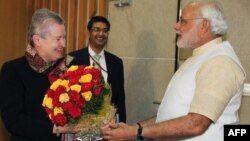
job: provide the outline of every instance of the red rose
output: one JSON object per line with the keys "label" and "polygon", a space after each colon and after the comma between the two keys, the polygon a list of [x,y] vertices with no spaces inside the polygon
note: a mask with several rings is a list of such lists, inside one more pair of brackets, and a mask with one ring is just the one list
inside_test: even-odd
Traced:
{"label": "red rose", "polygon": [[70,101],[77,101],[81,98],[80,94],[75,91],[70,91],[69,94]]}
{"label": "red rose", "polygon": [[74,105],[70,102],[66,102],[68,103],[64,103],[62,108],[64,109],[62,110],[69,111],[69,108],[70,110],[73,106]]}
{"label": "red rose", "polygon": [[76,107],[69,109],[68,112],[69,113],[71,117],[76,118],[78,118],[81,114],[81,109]]}
{"label": "red rose", "polygon": [[86,101],[83,99],[78,99],[80,100],[76,101],[75,105],[77,106],[75,107],[78,107],[82,109],[83,109],[84,105],[85,107]]}
{"label": "red rose", "polygon": [[94,90],[94,94],[95,96],[99,96],[102,90],[102,87],[96,87]]}
{"label": "red rose", "polygon": [[53,98],[55,94],[55,91],[51,89],[48,89],[46,93],[48,96],[49,97]]}
{"label": "red rose", "polygon": [[60,94],[55,94],[57,95],[54,95],[52,103],[54,107],[60,107],[61,105],[61,101],[60,103],[59,98]]}
{"label": "red rose", "polygon": [[66,88],[64,86],[60,85],[56,88],[56,93],[59,94],[66,92]]}
{"label": "red rose", "polygon": [[93,69],[93,70],[92,74],[94,79],[100,79],[101,77],[101,71],[98,69]]}
{"label": "red rose", "polygon": [[66,116],[62,114],[57,114],[57,115],[53,117],[54,124],[55,123],[58,125],[62,126],[66,124],[67,120]]}
{"label": "red rose", "polygon": [[73,75],[75,76],[70,77],[69,82],[69,86],[76,84],[77,84],[81,76],[77,76]]}
{"label": "red rose", "polygon": [[101,85],[101,79],[93,79],[92,83],[94,84],[92,85]]}
{"label": "red rose", "polygon": [[92,89],[93,85],[90,83],[82,83],[81,88],[81,89],[83,92],[90,91]]}

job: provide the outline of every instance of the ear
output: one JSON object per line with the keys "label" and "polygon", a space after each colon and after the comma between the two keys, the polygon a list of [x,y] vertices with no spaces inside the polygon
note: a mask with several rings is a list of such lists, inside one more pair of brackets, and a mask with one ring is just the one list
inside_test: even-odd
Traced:
{"label": "ear", "polygon": [[34,43],[34,46],[40,46],[40,36],[38,35],[33,35],[32,39]]}
{"label": "ear", "polygon": [[211,30],[211,26],[210,21],[209,21],[206,19],[205,18],[202,22],[202,32],[205,33],[212,31]]}

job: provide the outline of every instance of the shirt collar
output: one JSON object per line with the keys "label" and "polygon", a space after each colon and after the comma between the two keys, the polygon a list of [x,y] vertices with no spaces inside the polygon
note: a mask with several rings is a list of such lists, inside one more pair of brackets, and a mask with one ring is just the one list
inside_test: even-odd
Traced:
{"label": "shirt collar", "polygon": [[223,42],[221,37],[217,37],[219,38],[216,38],[212,40],[201,46],[194,49],[192,55],[195,56],[199,55],[206,51],[206,50],[210,49]]}
{"label": "shirt collar", "polygon": [[[89,44],[88,49],[88,51],[91,56],[97,55],[96,54],[92,49]],[[101,58],[104,58],[104,49],[98,54],[101,55]]]}

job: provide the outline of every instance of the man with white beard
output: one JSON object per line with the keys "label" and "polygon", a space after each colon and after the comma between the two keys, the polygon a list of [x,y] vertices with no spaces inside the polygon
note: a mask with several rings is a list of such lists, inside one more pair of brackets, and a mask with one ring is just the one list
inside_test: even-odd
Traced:
{"label": "man with white beard", "polygon": [[244,69],[241,64],[231,45],[228,41],[222,41],[222,36],[227,32],[227,24],[224,18],[222,9],[217,2],[202,2],[194,2],[190,3],[183,8],[180,20],[176,23],[175,28],[178,38],[177,45],[181,48],[189,48],[193,49],[192,56],[183,63],[174,75],[169,84],[160,105],[156,116],[133,125],[128,125],[123,123],[115,124],[111,123],[101,128],[105,140],[111,140],[143,140],[180,140],[203,141],[223,141],[223,126],[226,124],[235,124],[239,123],[238,112],[241,102],[242,88],[246,75]]}

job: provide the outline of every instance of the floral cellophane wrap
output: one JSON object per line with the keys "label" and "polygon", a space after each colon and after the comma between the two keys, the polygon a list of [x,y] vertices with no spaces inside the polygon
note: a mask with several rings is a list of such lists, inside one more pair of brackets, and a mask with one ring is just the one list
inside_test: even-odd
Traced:
{"label": "floral cellophane wrap", "polygon": [[69,68],[65,73],[52,83],[50,87],[46,93],[42,104],[47,112],[50,119],[56,126],[67,126],[72,131],[78,131],[74,136],[77,138],[81,138],[88,135],[99,136],[100,134],[99,127],[104,123],[111,121],[114,117],[116,112],[116,108],[112,105],[111,100],[112,93],[111,88],[104,80],[100,70],[92,66],[78,66],[74,65]]}

